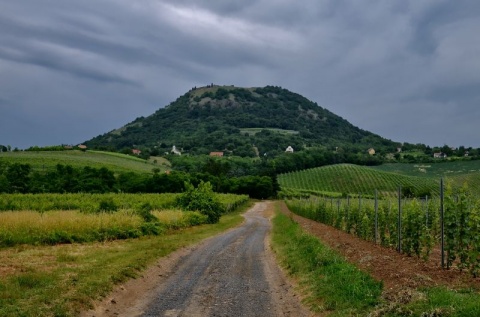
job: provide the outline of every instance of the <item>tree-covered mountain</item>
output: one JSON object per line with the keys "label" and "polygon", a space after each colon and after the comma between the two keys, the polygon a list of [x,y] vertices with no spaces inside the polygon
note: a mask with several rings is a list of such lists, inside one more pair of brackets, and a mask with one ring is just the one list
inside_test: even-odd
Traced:
{"label": "tree-covered mountain", "polygon": [[344,119],[300,95],[279,87],[267,86],[263,88],[238,88],[231,86],[218,86],[210,85],[206,87],[194,88],[164,108],[147,117],[140,117],[125,126],[94,138],[84,143],[91,148],[121,151],[129,151],[133,148],[138,148],[156,155],[170,151],[174,145],[183,153],[196,154],[207,154],[212,151],[221,151],[228,155],[247,156],[266,155],[270,157],[283,153],[289,145],[297,152],[312,148],[321,148],[342,151],[365,153],[370,148],[374,148],[377,153],[393,152],[399,144],[354,126]]}

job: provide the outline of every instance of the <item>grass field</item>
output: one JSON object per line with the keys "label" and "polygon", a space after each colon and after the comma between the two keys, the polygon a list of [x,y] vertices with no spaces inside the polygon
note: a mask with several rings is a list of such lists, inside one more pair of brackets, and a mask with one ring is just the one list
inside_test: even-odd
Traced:
{"label": "grass field", "polygon": [[291,130],[287,130],[275,128],[243,128],[239,131],[243,134],[255,135],[263,130],[267,130],[276,133],[288,135],[286,134],[298,134],[299,132],[300,131]]}
{"label": "grass field", "polygon": [[376,188],[380,195],[388,196],[392,196],[396,195],[399,185],[412,188],[417,193],[421,193],[428,192],[433,194],[438,192],[438,181],[432,178],[405,175],[389,172],[377,170],[367,167],[348,164],[337,164],[295,172],[283,174],[278,176],[278,181],[283,189],[292,189],[300,191],[324,193],[327,192],[332,194],[339,193],[359,195],[358,194],[373,196]]}
{"label": "grass field", "polygon": [[138,276],[143,269],[152,264],[159,258],[167,255],[176,249],[188,246],[240,224],[243,219],[238,211],[222,216],[219,223],[211,225],[203,225],[175,231],[159,236],[151,236],[128,240],[79,244],[67,244],[55,246],[32,246],[24,245],[0,250],[0,316],[78,316],[79,312],[91,307],[93,300],[108,294],[112,287],[130,278]]}
{"label": "grass field", "polygon": [[140,158],[119,153],[115,153],[98,151],[84,151],[70,150],[72,151],[32,152],[29,151],[0,153],[0,162],[4,161],[12,163],[30,164],[35,171],[42,171],[53,170],[57,164],[70,165],[74,167],[81,167],[88,166],[96,168],[106,167],[115,173],[126,172],[151,173],[153,168],[158,168],[165,171],[169,165],[164,161],[157,161],[156,165],[153,161],[147,161]]}

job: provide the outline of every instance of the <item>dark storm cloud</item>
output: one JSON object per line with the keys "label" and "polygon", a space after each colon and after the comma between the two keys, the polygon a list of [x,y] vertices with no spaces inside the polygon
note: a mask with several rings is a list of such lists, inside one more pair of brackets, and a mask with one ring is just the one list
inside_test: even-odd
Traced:
{"label": "dark storm cloud", "polygon": [[311,0],[302,2],[262,0],[235,1],[215,0],[159,0],[131,1],[123,0],[45,1],[23,0],[14,1],[0,0],[0,143],[22,147],[39,144],[77,143],[118,127],[140,116],[148,115],[172,101],[192,87],[212,82],[242,86],[278,85],[302,94],[360,127],[394,140],[435,145],[480,145],[475,128],[479,118],[480,46],[476,33],[480,28],[480,1],[414,0],[381,1]]}

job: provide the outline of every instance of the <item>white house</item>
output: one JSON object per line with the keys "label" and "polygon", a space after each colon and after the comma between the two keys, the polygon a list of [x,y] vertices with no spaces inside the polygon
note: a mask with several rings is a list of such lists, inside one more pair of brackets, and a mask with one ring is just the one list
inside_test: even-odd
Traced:
{"label": "white house", "polygon": [[171,152],[172,153],[176,155],[181,155],[181,152],[178,150],[177,149],[175,145],[173,145]]}
{"label": "white house", "polygon": [[285,151],[287,153],[293,153],[294,151],[292,147],[290,146],[288,146]]}

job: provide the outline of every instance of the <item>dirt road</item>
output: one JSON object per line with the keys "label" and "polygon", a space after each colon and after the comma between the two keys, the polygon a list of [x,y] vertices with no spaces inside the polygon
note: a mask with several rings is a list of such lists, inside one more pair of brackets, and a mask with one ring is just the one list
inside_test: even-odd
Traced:
{"label": "dirt road", "polygon": [[[271,226],[268,218],[272,213],[273,204],[269,202],[259,202],[244,215],[245,221],[241,226],[206,241],[186,254],[171,258],[169,264],[160,263],[159,267],[168,272],[159,273],[157,268],[154,274],[163,277],[154,287],[147,274],[144,287],[126,285],[92,311],[83,316],[190,316],[307,316],[308,314],[302,307],[275,261],[268,242],[268,233]],[[136,292],[126,292],[130,288],[136,288]],[[163,276],[172,273],[167,277]]]}

